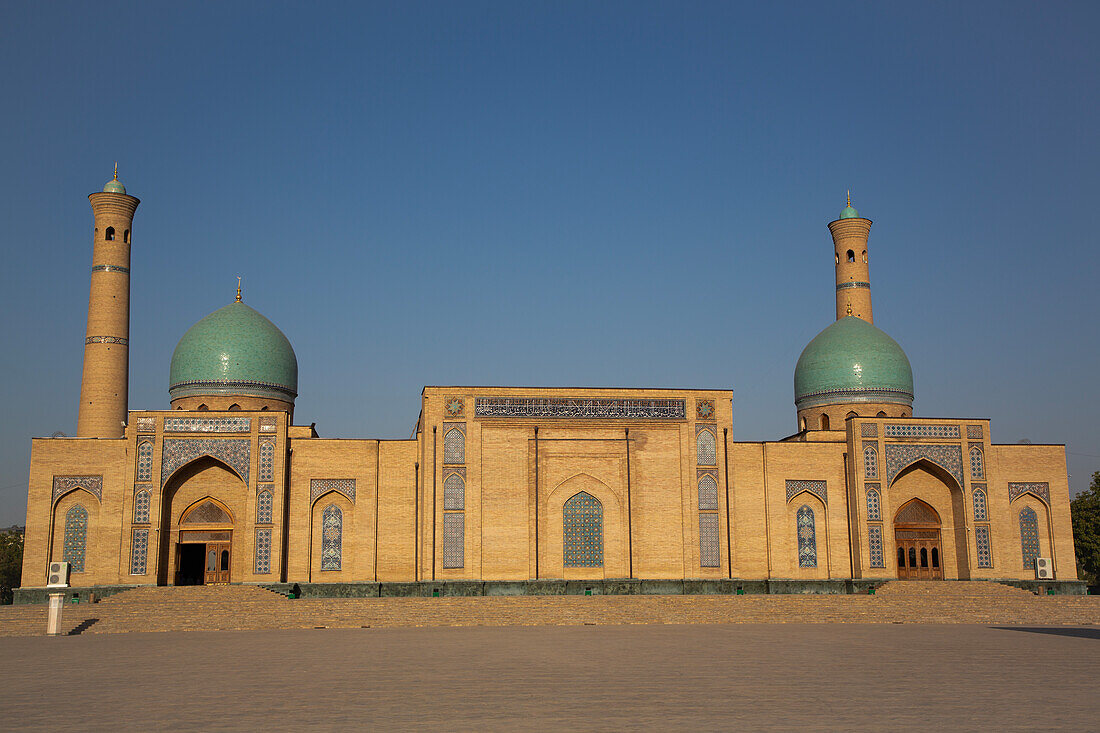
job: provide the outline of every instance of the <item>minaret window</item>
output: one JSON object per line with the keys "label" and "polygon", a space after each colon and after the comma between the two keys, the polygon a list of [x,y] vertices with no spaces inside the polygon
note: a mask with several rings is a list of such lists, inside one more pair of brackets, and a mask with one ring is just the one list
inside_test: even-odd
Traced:
{"label": "minaret window", "polygon": [[115,229],[112,227],[107,227],[105,231],[105,241],[114,241],[115,237]]}
{"label": "minaret window", "polygon": [[830,423],[829,418],[827,414],[821,414],[821,430],[830,430]]}
{"label": "minaret window", "polygon": [[853,250],[848,250],[847,253],[847,260],[849,263],[853,263],[856,261],[855,258],[855,254]]}
{"label": "minaret window", "polygon": [[866,250],[862,250],[862,261],[863,263],[867,263],[867,254]]}
{"label": "minaret window", "polygon": [[130,229],[129,231],[128,229],[124,231],[123,239],[124,243],[130,244]]}

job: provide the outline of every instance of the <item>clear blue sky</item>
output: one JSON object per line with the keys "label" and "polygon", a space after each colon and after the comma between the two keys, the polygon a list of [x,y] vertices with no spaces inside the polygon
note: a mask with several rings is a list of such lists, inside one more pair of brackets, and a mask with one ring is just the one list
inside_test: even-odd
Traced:
{"label": "clear blue sky", "polygon": [[86,196],[109,180],[114,160],[129,191],[142,199],[133,232],[130,407],[164,409],[171,350],[191,323],[232,300],[238,273],[245,277],[245,300],[280,325],[296,349],[301,371],[296,418],[328,437],[408,437],[426,384],[732,387],[737,440],[775,439],[795,431],[792,371],[802,347],[834,317],[832,250],[826,223],[838,216],[848,187],[860,212],[875,221],[869,247],[876,322],[906,349],[915,371],[917,415],[992,417],[995,442],[1066,442],[1073,490],[1081,490],[1100,466],[1100,344],[1097,339],[1100,17],[1096,3],[411,3],[94,3],[8,3],[0,18],[2,174],[0,197],[8,260],[0,293],[6,346],[1,350],[0,525],[24,521],[30,437],[75,432],[91,252],[92,217]]}

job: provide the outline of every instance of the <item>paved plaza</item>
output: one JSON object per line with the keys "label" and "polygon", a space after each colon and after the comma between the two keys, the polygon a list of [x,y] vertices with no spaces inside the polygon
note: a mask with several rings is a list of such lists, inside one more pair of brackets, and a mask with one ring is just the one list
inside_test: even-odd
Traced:
{"label": "paved plaza", "polygon": [[344,629],[142,633],[0,639],[0,717],[6,729],[153,730],[327,729],[546,730],[864,730],[1033,729],[1096,730],[1100,712],[1095,683],[1100,679],[1100,626],[1053,627],[881,624],[743,624]]}

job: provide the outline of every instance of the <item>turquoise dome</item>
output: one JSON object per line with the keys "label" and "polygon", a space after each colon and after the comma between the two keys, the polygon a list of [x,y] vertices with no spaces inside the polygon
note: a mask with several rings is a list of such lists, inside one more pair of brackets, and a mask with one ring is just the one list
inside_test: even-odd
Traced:
{"label": "turquoise dome", "polygon": [[211,313],[189,329],[178,343],[171,360],[169,392],[172,399],[191,396],[224,394],[257,396],[292,402],[297,394],[297,360],[290,342],[274,324],[254,309],[238,301]]}
{"label": "turquoise dome", "polygon": [[840,215],[839,219],[860,218],[857,210],[849,205],[844,209],[843,209]]}
{"label": "turquoise dome", "polygon": [[828,326],[807,345],[798,360],[794,376],[795,402],[798,409],[830,404],[861,402],[900,403],[911,406],[913,401],[913,381],[911,365],[902,348],[886,333],[861,318],[848,315]]}
{"label": "turquoise dome", "polygon": [[116,178],[114,178],[106,183],[103,188],[103,192],[126,194],[126,190],[123,184]]}

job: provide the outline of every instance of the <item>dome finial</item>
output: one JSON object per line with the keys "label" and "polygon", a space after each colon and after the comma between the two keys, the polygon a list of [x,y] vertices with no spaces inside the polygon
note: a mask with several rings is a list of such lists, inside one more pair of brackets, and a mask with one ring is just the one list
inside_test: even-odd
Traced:
{"label": "dome finial", "polygon": [[847,304],[847,315],[850,316],[852,315],[852,310],[851,305],[849,300]]}
{"label": "dome finial", "polygon": [[[850,189],[847,190],[847,195],[846,206],[850,207]],[[116,166],[117,168],[117,163]]]}
{"label": "dome finial", "polygon": [[117,181],[118,179],[118,167],[117,160],[114,164],[114,175],[113,180]]}
{"label": "dome finial", "polygon": [[242,278],[238,275],[238,283],[236,295],[236,302],[242,302],[242,293],[241,295],[242,288],[241,286],[242,282]]}
{"label": "dome finial", "polygon": [[859,218],[858,211],[851,206],[850,188],[847,192],[846,206],[840,214],[840,219]]}

